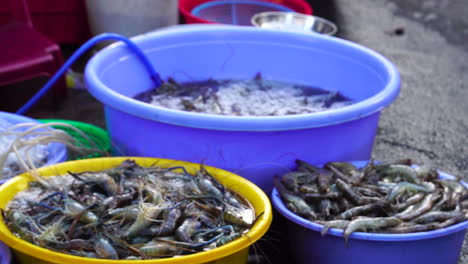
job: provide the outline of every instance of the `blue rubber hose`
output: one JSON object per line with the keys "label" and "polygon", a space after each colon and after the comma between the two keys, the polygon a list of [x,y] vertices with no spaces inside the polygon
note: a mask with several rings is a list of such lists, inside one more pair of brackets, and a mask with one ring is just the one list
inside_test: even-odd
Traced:
{"label": "blue rubber hose", "polygon": [[75,52],[72,55],[59,69],[38,92],[21,107],[16,113],[21,115],[28,111],[31,107],[35,105],[68,69],[73,63],[89,49],[95,45],[96,43],[108,40],[119,40],[125,43],[130,50],[134,52],[144,65],[150,75],[150,77],[154,82],[156,88],[160,86],[163,82],[160,76],[156,71],[149,60],[139,47],[136,44],[126,37],[118,34],[112,33],[103,33],[92,38],[86,42]]}

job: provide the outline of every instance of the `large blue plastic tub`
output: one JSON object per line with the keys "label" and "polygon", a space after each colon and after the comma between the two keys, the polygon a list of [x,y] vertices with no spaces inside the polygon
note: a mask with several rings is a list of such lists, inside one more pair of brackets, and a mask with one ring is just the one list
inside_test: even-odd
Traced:
{"label": "large blue plastic tub", "polygon": [[209,79],[239,78],[250,79],[259,71],[264,78],[297,83],[339,92],[359,103],[339,109],[310,114],[269,117],[246,117],[214,115],[186,112],[158,107],[132,99],[136,94],[152,89],[152,82],[142,64],[124,45],[116,44],[102,50],[91,59],[85,70],[85,79],[90,93],[104,104],[107,128],[116,151],[121,155],[158,157],[196,162],[200,162],[234,172],[253,182],[266,191],[271,191],[273,175],[287,171],[295,166],[294,160],[300,158],[312,163],[320,163],[331,160],[369,159],[381,110],[392,102],[398,95],[400,82],[399,75],[393,64],[377,53],[359,45],[337,38],[322,35],[272,31],[255,28],[217,25],[184,25],[158,31],[132,38],[149,57],[163,78],[172,77],[179,82]]}
{"label": "large blue plastic tub", "polygon": [[[48,156],[47,163],[43,166],[47,166],[63,162],[67,160],[67,150],[65,145],[60,143],[49,143],[48,148],[49,154],[48,152]],[[0,119],[6,120],[8,122],[12,124],[27,123],[34,123],[41,124],[39,121],[28,117],[16,114],[5,112],[0,112]],[[6,181],[9,179],[0,179],[0,185]]]}
{"label": "large blue plastic tub", "polygon": [[[310,221],[295,214],[286,207],[275,187],[271,196],[272,204],[281,215],[288,219],[287,225],[291,251],[296,259],[292,263],[305,264],[311,263],[322,264],[340,264],[344,263],[351,264],[413,264],[417,263],[428,264],[456,264],[458,260],[468,226],[468,220],[442,229],[424,232],[401,234],[385,234],[358,232],[352,233],[349,238],[349,244],[346,248],[343,236],[343,230],[331,228],[325,236],[321,236],[322,225]],[[453,176],[440,172],[440,178],[453,178]],[[357,162],[356,165],[364,166],[366,162]]]}

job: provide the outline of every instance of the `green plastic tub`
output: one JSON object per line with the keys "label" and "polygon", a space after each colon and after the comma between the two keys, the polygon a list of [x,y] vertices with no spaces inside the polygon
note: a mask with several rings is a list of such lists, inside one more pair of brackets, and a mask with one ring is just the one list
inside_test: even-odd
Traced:
{"label": "green plastic tub", "polygon": [[[100,150],[108,154],[111,153],[111,145],[109,137],[107,131],[101,128],[91,124],[83,122],[70,120],[56,119],[39,119],[39,121],[44,123],[59,122],[68,124],[73,126],[80,130],[85,134],[91,139],[92,139],[98,148]],[[62,130],[66,132],[75,139],[77,140],[77,147],[91,148],[93,147],[88,140],[81,135],[75,131],[67,127],[63,126],[54,126],[54,128]],[[109,156],[99,152],[95,152],[93,153],[87,153],[85,155],[78,153],[70,153],[68,156],[68,160],[75,160],[91,158]]]}

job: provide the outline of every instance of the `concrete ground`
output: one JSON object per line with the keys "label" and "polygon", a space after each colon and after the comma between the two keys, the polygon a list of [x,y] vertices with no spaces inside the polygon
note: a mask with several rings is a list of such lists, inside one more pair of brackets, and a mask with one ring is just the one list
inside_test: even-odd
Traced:
{"label": "concrete ground", "polygon": [[[464,0],[361,0],[357,1],[341,0],[317,0],[310,1],[315,10],[315,14],[329,19],[337,23],[340,29],[338,36],[366,46],[389,58],[399,69],[402,79],[401,93],[396,101],[383,111],[373,153],[374,158],[379,160],[409,157],[420,163],[431,165],[451,174],[468,178],[468,73],[468,2]],[[85,91],[72,90],[58,110],[37,109],[28,114],[38,118],[61,118],[85,121],[104,127],[104,120],[100,103],[95,100]],[[468,264],[468,246],[464,245],[459,263]]]}
{"label": "concrete ground", "polygon": [[[378,160],[409,157],[421,163],[429,164],[451,174],[468,178],[468,94],[468,16],[468,3],[464,0],[420,0],[416,1],[396,0],[362,0],[358,1],[336,0],[337,18],[340,29],[340,36],[373,49],[390,59],[400,71],[402,82],[399,98],[389,107],[383,111],[373,153],[374,158]],[[459,263],[468,263],[468,248],[465,242]]]}

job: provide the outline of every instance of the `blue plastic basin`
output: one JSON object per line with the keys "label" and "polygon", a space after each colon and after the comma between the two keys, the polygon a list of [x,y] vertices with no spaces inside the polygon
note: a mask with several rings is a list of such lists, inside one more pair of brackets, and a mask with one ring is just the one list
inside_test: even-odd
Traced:
{"label": "blue plastic basin", "polygon": [[[67,150],[65,145],[60,143],[50,143],[48,146],[48,152],[49,150],[47,162],[44,166],[47,166],[59,163],[67,160]],[[33,123],[42,124],[42,123],[34,119],[24,116],[16,114],[5,112],[0,112],[0,118],[7,121],[12,124],[27,123]],[[0,179],[0,185],[7,181],[9,179]]]}
{"label": "blue plastic basin", "polygon": [[2,242],[0,242],[0,264],[10,264],[12,259],[12,256],[10,248],[7,245]]}
{"label": "blue plastic basin", "polygon": [[200,162],[236,173],[255,183],[265,191],[272,191],[272,176],[289,170],[295,166],[295,159],[300,158],[312,163],[321,163],[330,160],[369,159],[381,110],[392,102],[398,95],[400,82],[399,75],[394,65],[382,56],[371,50],[348,41],[318,34],[307,34],[222,25],[185,25],[157,31],[132,38],[149,58],[163,78],[172,77],[179,82],[212,79],[252,79],[258,71],[266,79],[297,83],[340,92],[358,103],[338,109],[318,113],[269,117],[241,117],[194,113],[158,107],[132,99],[135,95],[153,88],[147,73],[136,57],[124,45],[116,44],[101,51],[92,58],[86,67],[85,78],[90,93],[104,104],[106,123],[115,152],[121,155],[158,157],[195,162]]}
{"label": "blue plastic basin", "polygon": [[[290,248],[295,258],[295,263],[338,264],[346,263],[353,264],[413,264],[417,263],[432,264],[440,264],[457,263],[468,226],[468,221],[464,221],[446,228],[424,232],[401,234],[388,234],[357,232],[351,234],[349,238],[349,244],[346,248],[343,236],[343,229],[330,228],[327,235],[321,236],[322,225],[312,222],[297,215],[288,209],[282,201],[280,196],[275,187],[271,195],[272,204],[281,215],[288,219],[287,223]],[[441,178],[454,178],[454,176],[439,172]],[[364,166],[367,162],[355,162],[358,167]]]}

